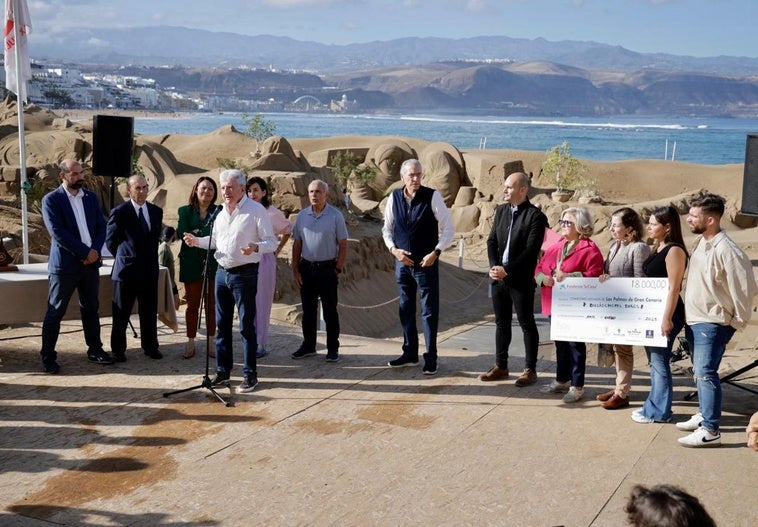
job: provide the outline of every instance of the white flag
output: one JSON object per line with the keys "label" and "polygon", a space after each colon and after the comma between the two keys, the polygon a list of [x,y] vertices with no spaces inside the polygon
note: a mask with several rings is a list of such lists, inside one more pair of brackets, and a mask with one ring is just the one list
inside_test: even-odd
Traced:
{"label": "white flag", "polygon": [[[31,79],[31,68],[27,45],[27,35],[31,30],[31,23],[26,0],[5,0],[4,56],[6,80],[6,88],[18,95],[22,102],[26,102],[26,82]],[[16,45],[18,45],[20,64],[16,63]],[[18,30],[18,42],[15,41],[14,28],[17,24]],[[18,12],[14,14],[14,3]]]}

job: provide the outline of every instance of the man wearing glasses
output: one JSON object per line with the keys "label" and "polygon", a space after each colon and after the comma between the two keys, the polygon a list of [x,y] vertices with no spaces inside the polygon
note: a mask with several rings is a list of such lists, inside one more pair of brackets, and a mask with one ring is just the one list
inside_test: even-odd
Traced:
{"label": "man wearing glasses", "polygon": [[439,271],[438,258],[442,250],[449,246],[454,236],[454,229],[449,213],[442,197],[438,191],[421,185],[422,167],[418,159],[405,160],[401,166],[400,173],[404,187],[390,193],[384,212],[383,238],[386,245],[395,258],[395,277],[399,288],[400,298],[399,315],[404,335],[402,355],[388,363],[389,367],[398,368],[417,365],[419,344],[416,320],[416,294],[420,292],[422,319],[426,348],[422,372],[425,376],[437,374],[437,336],[439,312]]}
{"label": "man wearing glasses", "polygon": [[508,352],[512,337],[511,322],[514,308],[524,337],[525,357],[525,369],[514,384],[520,388],[537,382],[536,365],[538,352],[539,336],[534,316],[535,269],[547,225],[547,218],[527,197],[530,184],[529,178],[524,172],[510,174],[504,181],[504,198],[506,203],[497,208],[492,229],[487,241],[488,255],[490,266],[489,276],[492,280],[492,297],[496,326],[495,344],[496,352],[496,361],[489,371],[480,375],[479,379],[486,382],[505,379],[509,376],[508,363]]}

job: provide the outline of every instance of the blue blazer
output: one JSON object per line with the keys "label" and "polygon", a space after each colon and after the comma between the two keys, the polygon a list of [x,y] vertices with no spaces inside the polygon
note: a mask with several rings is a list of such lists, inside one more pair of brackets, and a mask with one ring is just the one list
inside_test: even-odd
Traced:
{"label": "blue blazer", "polygon": [[[48,267],[50,273],[59,274],[75,274],[81,271],[84,266],[83,262],[91,248],[101,253],[105,238],[106,230],[106,222],[98,199],[95,194],[85,189],[80,189],[83,194],[83,203],[87,225],[93,245],[87,246],[82,242],[73,209],[67,195],[68,191],[62,185],[42,198],[42,212],[44,223],[51,237],[51,246]],[[101,265],[99,261],[94,264],[97,268]]]}
{"label": "blue blazer", "polygon": [[150,226],[149,234],[144,233],[133,205],[130,200],[112,209],[107,223],[105,244],[114,258],[112,280],[137,282],[146,280],[157,281],[159,267],[158,260],[158,251],[159,241],[162,225],[163,212],[161,208],[151,203],[147,203]]}

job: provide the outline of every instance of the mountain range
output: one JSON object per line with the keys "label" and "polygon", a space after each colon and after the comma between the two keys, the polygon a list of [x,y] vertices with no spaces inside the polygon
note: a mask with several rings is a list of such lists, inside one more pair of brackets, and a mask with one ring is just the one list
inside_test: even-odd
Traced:
{"label": "mountain range", "polygon": [[528,115],[595,115],[638,114],[758,116],[758,57],[684,57],[663,53],[645,54],[594,42],[517,39],[506,37],[477,37],[458,39],[416,37],[347,45],[328,45],[265,35],[254,36],[164,26],[158,27],[102,30],[78,29],[78,38],[59,43],[52,37],[29,43],[34,58],[80,64],[82,69],[109,70],[155,78],[160,84],[188,92],[292,100],[305,94],[321,99],[345,95],[358,102],[362,110],[376,109],[477,111]]}
{"label": "mountain range", "polygon": [[[399,39],[342,45],[331,45],[267,35],[253,36],[169,26],[97,29],[83,28],[73,29],[62,36],[47,36],[30,41],[30,50],[35,57],[84,63],[154,65],[274,67],[280,69],[300,69],[325,73],[456,60],[491,60],[506,59],[520,62],[542,60],[593,70],[632,71],[642,69],[654,69],[668,71],[692,71],[735,76],[758,75],[758,58],[721,56],[704,58],[681,56],[664,53],[637,53],[624,48],[588,41],[550,41],[543,38],[531,39],[510,38],[505,36],[483,36],[460,39],[411,37]],[[67,37],[72,31],[78,36],[74,39]]]}

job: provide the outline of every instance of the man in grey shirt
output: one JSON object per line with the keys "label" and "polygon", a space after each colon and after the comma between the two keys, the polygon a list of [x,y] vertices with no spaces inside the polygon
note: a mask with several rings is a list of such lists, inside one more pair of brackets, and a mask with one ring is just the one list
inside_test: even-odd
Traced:
{"label": "man in grey shirt", "polygon": [[317,308],[320,297],[326,327],[327,341],[326,362],[337,362],[339,358],[339,337],[340,329],[337,309],[338,297],[338,278],[345,264],[347,253],[347,238],[348,234],[342,213],[327,203],[328,185],[320,180],[315,180],[307,187],[311,205],[298,213],[293,231],[293,245],[292,260],[294,281],[300,290],[303,313],[302,323],[303,341],[299,349],[291,355],[293,359],[302,359],[316,354],[317,321],[318,317]]}

